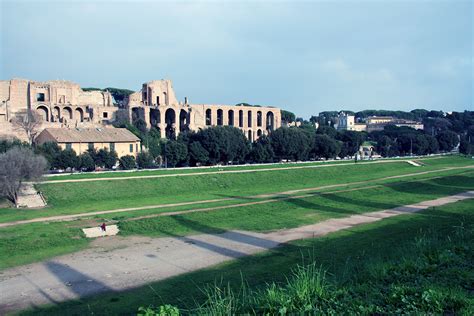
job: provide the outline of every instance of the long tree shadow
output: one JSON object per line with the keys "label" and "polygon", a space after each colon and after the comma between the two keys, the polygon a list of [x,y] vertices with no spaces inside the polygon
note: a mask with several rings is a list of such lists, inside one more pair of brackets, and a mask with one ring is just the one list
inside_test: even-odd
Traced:
{"label": "long tree shadow", "polygon": [[67,265],[53,261],[49,261],[45,263],[46,268],[60,281],[67,286],[69,290],[75,294],[80,297],[86,296],[101,292],[108,291],[113,291],[113,289],[109,287],[105,284],[85,274],[74,269]]}
{"label": "long tree shadow", "polygon": [[426,195],[428,196],[436,194],[453,194],[470,188],[474,188],[474,184],[472,178],[461,176],[449,176],[447,177],[437,178],[424,181],[410,181],[399,183],[388,183],[383,185],[395,191],[404,193],[413,194],[413,193]]}
{"label": "long tree shadow", "polygon": [[[277,244],[275,242],[262,238],[237,231],[224,231],[226,232],[216,235],[216,236],[236,242],[264,248],[270,248],[275,246]],[[206,233],[210,231],[215,230],[215,228],[183,217],[178,215],[173,217],[174,220],[180,224],[193,230],[201,232]]]}
{"label": "long tree shadow", "polygon": [[[353,212],[341,208],[337,208],[333,206],[326,205],[308,201],[307,199],[322,195],[320,192],[311,192],[309,193],[305,193],[304,196],[294,196],[286,194],[273,195],[268,197],[268,203],[273,203],[280,202],[289,204],[289,206],[293,205],[302,208],[311,210],[328,212],[344,214],[349,214]],[[261,200],[255,200],[255,198],[248,198],[248,200],[253,200],[257,203],[261,202]],[[232,197],[227,195],[220,195],[226,197]],[[252,205],[250,201],[248,205]],[[264,198],[263,194],[261,197]]]}
{"label": "long tree shadow", "polygon": [[[191,220],[185,218],[179,215],[169,216],[179,224],[193,231],[205,234],[209,234],[215,237],[232,241],[232,242],[246,244],[265,249],[271,249],[279,244],[276,242],[235,231],[228,231],[210,226]],[[208,241],[203,240],[199,237],[192,237],[179,235],[167,229],[162,228],[158,230],[164,234],[193,245],[216,253],[227,257],[236,258],[248,255],[248,253],[228,247],[211,243]]]}
{"label": "long tree shadow", "polygon": [[353,214],[358,213],[362,210],[366,210],[369,205],[371,208],[382,209],[389,209],[397,206],[397,204],[377,202],[367,198],[361,199],[355,199],[346,197],[339,193],[333,194],[324,194],[320,196],[323,198],[339,204],[344,204],[353,209],[347,212]]}

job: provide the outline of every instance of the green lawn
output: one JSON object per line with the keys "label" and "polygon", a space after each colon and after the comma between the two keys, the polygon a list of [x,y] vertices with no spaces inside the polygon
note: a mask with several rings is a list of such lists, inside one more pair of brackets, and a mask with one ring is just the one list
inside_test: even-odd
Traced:
{"label": "green lawn", "polygon": [[[139,306],[174,304],[184,310],[196,307],[196,303],[203,304],[205,297],[202,290],[208,284],[231,284],[231,288],[238,289],[244,279],[250,290],[267,288],[270,281],[280,288],[297,264],[313,262],[327,271],[328,282],[326,291],[333,293],[336,300],[331,308],[349,308],[345,313],[355,309],[361,313],[374,313],[386,311],[396,314],[408,311],[412,314],[454,312],[467,315],[472,314],[474,303],[472,294],[474,279],[474,200],[468,200],[453,204],[429,209],[419,213],[404,215],[334,233],[322,238],[297,241],[261,254],[242,258],[210,268],[172,278],[135,289],[117,293],[111,293],[64,303],[57,306],[39,308],[23,314],[49,315],[54,314],[68,315],[129,314],[136,312]],[[450,184],[438,183],[442,187]]]}
{"label": "green lawn", "polygon": [[317,194],[309,197],[280,200],[275,200],[270,203],[252,205],[222,209],[218,211],[199,212],[180,215],[119,222],[122,235],[144,235],[156,237],[163,236],[180,236],[199,233],[215,233],[233,229],[252,231],[267,231],[286,228],[291,228],[314,223],[331,218],[345,217],[355,214],[393,208],[402,205],[411,204],[474,189],[474,171],[466,174],[446,177],[423,181],[388,183],[372,188],[355,190],[353,191]]}
{"label": "green lawn", "polygon": [[[291,163],[267,164],[246,165],[230,166],[218,166],[194,168],[181,168],[159,169],[153,170],[131,171],[125,172],[121,171],[94,173],[83,173],[49,176],[44,179],[46,180],[60,180],[83,179],[106,178],[126,177],[147,176],[161,175],[178,174],[198,173],[203,172],[214,172],[246,170],[271,169],[300,167],[305,166],[315,166],[331,164],[342,164],[353,163],[353,160],[341,160],[339,161],[319,161],[313,162]],[[393,161],[410,159],[410,157],[405,157],[401,158],[384,159],[382,160]],[[440,158],[436,156],[434,157],[428,157],[422,159],[424,160],[431,160]],[[371,163],[376,161],[364,161],[361,163]]]}
{"label": "green lawn", "polygon": [[[329,218],[342,217],[354,214],[389,208],[436,198],[461,192],[474,188],[474,171],[460,175],[445,176],[440,178],[382,183],[375,187],[361,186],[360,190],[318,194],[308,197],[283,200],[275,199],[269,203],[221,209],[216,211],[191,213],[183,215],[160,217],[131,221],[126,221],[130,217],[136,216],[138,212],[124,213],[119,216],[112,214],[98,218],[117,218],[123,236],[141,234],[155,237],[166,236],[180,236],[199,233],[213,233],[231,229],[237,229],[253,231],[264,231],[315,223]],[[84,238],[79,228],[93,226],[88,219],[69,222],[48,222],[22,225],[0,229],[0,269],[50,258],[54,256],[79,250],[87,246],[89,241]],[[174,210],[179,208],[172,208],[158,211]],[[149,210],[151,214],[157,211]]]}
{"label": "green lawn", "polygon": [[246,197],[258,194],[270,193],[335,184],[378,179],[389,176],[434,170],[450,167],[468,166],[473,164],[471,159],[453,156],[436,159],[425,159],[425,167],[414,167],[404,162],[357,164],[319,168],[267,171],[252,173],[196,175],[184,177],[177,177],[146,179],[130,179],[124,180],[45,184],[38,185],[39,190],[43,192],[47,199],[49,206],[40,210],[26,210],[0,209],[0,222],[27,219],[46,216],[58,215],[151,205],[233,197]]}

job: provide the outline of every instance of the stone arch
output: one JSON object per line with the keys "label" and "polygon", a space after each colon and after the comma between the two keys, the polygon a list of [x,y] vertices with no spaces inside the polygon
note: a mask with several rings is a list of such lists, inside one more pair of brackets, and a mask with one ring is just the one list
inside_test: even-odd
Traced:
{"label": "stone arch", "polygon": [[59,121],[61,118],[61,111],[59,107],[57,106],[56,105],[53,109],[53,114],[52,112],[53,118],[54,121]]}
{"label": "stone arch", "polygon": [[262,113],[261,111],[257,111],[257,126],[260,127],[262,126]]}
{"label": "stone arch", "polygon": [[150,109],[149,116],[149,120],[152,127],[154,127],[159,128],[159,124],[161,123],[160,113],[159,109]]}
{"label": "stone arch", "polygon": [[217,125],[223,125],[224,121],[223,116],[223,111],[222,109],[218,109],[217,112]]}
{"label": "stone arch", "polygon": [[228,124],[226,125],[233,126],[234,126],[234,112],[233,110],[229,110],[228,113]]}
{"label": "stone arch", "polygon": [[262,131],[263,130],[259,129],[257,131],[257,137],[261,137],[262,135]]}
{"label": "stone arch", "polygon": [[68,120],[72,120],[73,118],[73,112],[71,108],[69,107],[64,107],[62,110],[62,117],[68,119]]}
{"label": "stone arch", "polygon": [[49,121],[49,109],[45,106],[43,105],[41,105],[36,108],[37,115],[38,114],[42,121]]}
{"label": "stone arch", "polygon": [[270,132],[274,130],[274,116],[273,112],[269,111],[266,115],[266,130]]}
{"label": "stone arch", "polygon": [[76,118],[77,121],[79,122],[83,122],[84,120],[84,113],[83,109],[78,107],[78,108],[75,109],[75,113],[74,114]]}
{"label": "stone arch", "polygon": [[144,108],[140,107],[133,107],[132,110],[132,122],[134,122],[139,119],[141,119],[145,121],[145,113]]}
{"label": "stone arch", "polygon": [[248,124],[247,125],[249,128],[252,127],[252,111],[249,110],[248,113],[248,119],[247,117],[248,122],[247,122]]}
{"label": "stone arch", "polygon": [[239,127],[243,127],[243,111],[241,110],[239,110]]}
{"label": "stone arch", "polygon": [[170,108],[168,108],[165,113],[165,125],[166,137],[169,139],[175,139],[176,135],[175,126],[176,128],[176,113],[174,109]]}
{"label": "stone arch", "polygon": [[180,124],[179,123],[180,132],[186,131],[189,130],[189,113],[182,109],[180,112],[179,120]]}
{"label": "stone arch", "polygon": [[207,109],[205,113],[205,120],[206,126],[208,126],[212,125],[212,111],[211,109]]}

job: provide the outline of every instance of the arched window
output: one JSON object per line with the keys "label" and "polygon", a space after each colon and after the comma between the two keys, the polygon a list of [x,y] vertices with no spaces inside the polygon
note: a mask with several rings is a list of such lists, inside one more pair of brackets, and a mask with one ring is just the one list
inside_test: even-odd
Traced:
{"label": "arched window", "polygon": [[82,122],[84,121],[84,113],[82,108],[76,108],[75,111],[75,116],[77,121]]}
{"label": "arched window", "polygon": [[217,112],[217,125],[223,125],[223,111],[222,109],[218,109]]}
{"label": "arched window", "polygon": [[212,125],[212,113],[211,109],[207,109],[206,112],[206,125],[208,126]]}
{"label": "arched window", "polygon": [[252,112],[250,111],[248,111],[248,127],[252,127]]}
{"label": "arched window", "polygon": [[40,117],[42,121],[49,121],[49,111],[47,107],[45,106],[40,106],[38,107],[37,107],[36,111]]}
{"label": "arched window", "polygon": [[64,115],[61,115],[67,119],[72,119],[73,117],[73,113],[71,108],[69,107],[64,107],[62,113]]}
{"label": "arched window", "polygon": [[239,127],[243,127],[243,111],[241,110],[239,110]]}
{"label": "arched window", "polygon": [[233,110],[229,110],[228,113],[228,125],[230,126],[234,126],[234,112]]}
{"label": "arched window", "polygon": [[189,130],[189,112],[188,114],[185,110],[181,110],[180,113],[180,124],[179,129],[180,127],[180,132],[186,131]]}
{"label": "arched window", "polygon": [[260,129],[257,130],[257,135],[258,137],[262,136],[262,130]]}
{"label": "arched window", "polygon": [[175,139],[176,135],[175,128],[176,124],[176,114],[174,110],[170,108],[171,109],[166,110],[165,115],[166,133],[166,137],[169,139]]}
{"label": "arched window", "polygon": [[271,112],[267,112],[266,119],[266,130],[270,132],[274,130],[274,116],[273,112],[269,111]]}
{"label": "arched window", "polygon": [[257,113],[257,126],[261,127],[262,125],[262,113],[263,112],[259,111]]}
{"label": "arched window", "polygon": [[252,132],[250,129],[248,132],[248,140],[252,142]]}
{"label": "arched window", "polygon": [[161,121],[160,115],[160,111],[157,109],[150,109],[149,116],[149,120],[152,127],[159,127],[160,119]]}

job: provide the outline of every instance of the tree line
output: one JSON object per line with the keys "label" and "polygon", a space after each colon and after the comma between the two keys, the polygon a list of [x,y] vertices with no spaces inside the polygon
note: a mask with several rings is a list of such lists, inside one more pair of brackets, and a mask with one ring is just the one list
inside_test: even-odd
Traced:
{"label": "tree line", "polygon": [[61,149],[56,143],[47,143],[32,147],[25,143],[4,141],[0,141],[0,153],[14,146],[29,147],[36,153],[45,157],[50,169],[65,169],[91,171],[97,168],[111,169],[117,166],[122,169],[193,166],[224,164],[259,163],[267,163],[283,161],[297,161],[353,157],[364,142],[369,141],[374,145],[376,152],[385,157],[409,155],[421,155],[451,151],[459,144],[460,153],[472,154],[474,146],[474,112],[455,113],[438,118],[445,120],[443,124],[438,124],[434,130],[421,131],[406,127],[386,126],[384,130],[369,133],[350,131],[338,131],[329,125],[321,125],[316,129],[313,124],[305,121],[298,127],[282,127],[274,131],[269,135],[260,137],[256,142],[249,142],[240,129],[229,126],[217,126],[195,131],[181,132],[177,138],[170,140],[161,139],[159,130],[155,128],[147,129],[145,123],[137,119],[133,124],[125,123],[121,127],[125,127],[141,139],[143,150],[136,157],[128,156],[118,157],[116,152],[105,149],[93,150],[79,154],[67,149]]}

